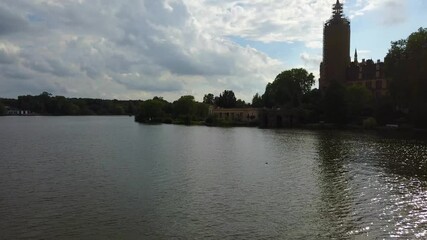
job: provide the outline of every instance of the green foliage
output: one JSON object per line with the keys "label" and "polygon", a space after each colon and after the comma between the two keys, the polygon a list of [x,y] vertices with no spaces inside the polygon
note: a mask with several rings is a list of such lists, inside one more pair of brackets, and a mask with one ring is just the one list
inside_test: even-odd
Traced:
{"label": "green foliage", "polygon": [[371,117],[368,118],[363,121],[363,128],[368,129],[372,129],[376,127],[377,127],[377,122],[375,118]]}
{"label": "green foliage", "polygon": [[366,115],[369,111],[370,113],[369,108],[371,108],[373,99],[372,94],[368,89],[363,86],[358,85],[348,86],[345,92],[346,97],[346,101],[348,109],[348,115],[349,119],[356,119],[361,116]]}
{"label": "green foliage", "polygon": [[309,93],[314,83],[314,78],[313,74],[309,73],[305,69],[300,68],[284,71],[278,75],[272,83],[267,84],[265,92],[263,96],[264,105],[268,107],[277,107],[287,105],[294,107],[300,106],[302,98],[305,94]]}
{"label": "green foliage", "polygon": [[238,108],[242,108],[249,107],[249,104],[245,104],[247,103],[243,100],[239,99],[236,101],[235,107]]}
{"label": "green foliage", "polygon": [[135,113],[136,105],[141,101],[131,101],[109,100],[82,98],[67,98],[63,96],[54,96],[46,91],[41,94],[36,96],[27,95],[25,96],[18,96],[18,100],[8,99],[8,105],[12,107],[24,110],[28,110],[35,113],[43,115],[121,115],[134,115]]}
{"label": "green foliage", "polygon": [[325,114],[326,120],[331,123],[338,124],[347,124],[347,111],[348,107],[346,101],[346,88],[340,84],[336,82],[332,82],[326,91],[324,99],[324,106],[323,106]]}
{"label": "green foliage", "polygon": [[193,96],[187,95],[188,96],[183,96],[173,103],[173,107],[175,116],[181,117],[190,116],[194,115],[196,109],[195,108],[195,100]]}
{"label": "green foliage", "polygon": [[305,111],[306,115],[304,119],[303,119],[305,123],[318,123],[321,119],[321,117],[323,113],[322,104],[321,106],[322,100],[322,94],[320,90],[318,89],[314,89],[309,92],[303,96],[301,108]]}
{"label": "green foliage", "polygon": [[263,101],[262,96],[261,96],[257,93],[253,96],[252,103],[252,107],[256,108],[260,108],[264,106],[264,105]]}
{"label": "green foliage", "polygon": [[377,99],[375,104],[374,115],[378,123],[378,124],[383,125],[393,122],[394,119],[398,118],[397,113],[396,115],[395,105],[392,100],[393,99],[389,96],[384,96],[383,98]]}
{"label": "green foliage", "polygon": [[198,122],[203,122],[208,116],[209,108],[208,104],[196,102],[193,96],[187,95],[181,97],[177,100],[172,103],[170,103],[163,99],[158,97],[153,98],[152,100],[148,100],[141,103],[137,114],[135,120],[139,122],[152,123],[171,123],[188,124],[186,125],[194,124]]}
{"label": "green foliage", "polygon": [[163,117],[166,115],[164,110],[167,103],[161,100],[163,99],[153,98],[152,100],[148,100],[141,103],[139,109],[138,113],[135,118],[136,121],[141,122],[149,122],[160,123],[163,121]]}
{"label": "green foliage", "polygon": [[209,105],[205,103],[200,103],[195,101],[194,97],[189,95],[187,96],[183,96],[173,103],[173,109],[175,117],[175,118],[180,119],[186,124],[192,124],[193,121],[203,121],[207,118],[209,110]]}
{"label": "green foliage", "polygon": [[6,110],[4,105],[0,102],[0,116],[2,116],[6,114]]}
{"label": "green foliage", "polygon": [[224,91],[220,96],[215,98],[215,104],[220,107],[223,108],[232,108],[236,107],[237,100],[233,91],[231,90],[224,90]]}
{"label": "green foliage", "polygon": [[209,94],[205,94],[203,98],[203,103],[207,104],[212,105],[215,103],[215,98],[213,94],[211,93],[207,93]]}
{"label": "green foliage", "polygon": [[391,78],[390,87],[390,92],[394,102],[398,109],[408,110],[411,123],[419,127],[425,127],[427,120],[427,96],[425,93],[427,89],[427,28],[421,28],[416,32],[412,33],[407,39],[393,42],[385,59],[386,73],[389,78]]}
{"label": "green foliage", "polygon": [[195,105],[195,114],[196,120],[204,120],[208,117],[209,113],[209,109],[210,105],[209,104],[201,103],[196,102]]}

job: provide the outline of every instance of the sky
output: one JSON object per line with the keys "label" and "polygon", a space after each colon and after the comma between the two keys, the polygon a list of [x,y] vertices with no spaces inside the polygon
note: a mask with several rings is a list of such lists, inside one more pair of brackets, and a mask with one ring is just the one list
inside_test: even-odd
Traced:
{"label": "sky", "polygon": [[[57,95],[69,97],[84,97],[110,99],[148,99],[159,95],[171,102],[184,95],[194,95],[199,102],[207,92],[218,96],[223,90],[233,90],[237,97],[250,102],[255,93],[263,93],[268,82],[272,82],[281,71],[302,67],[313,73],[317,79],[319,75],[319,67],[322,57],[322,34],[324,22],[331,16],[332,6],[337,0],[1,0],[0,5],[0,97],[15,98],[20,95],[37,95],[45,91]],[[356,47],[360,58],[383,60],[390,46],[390,42],[405,38],[420,27],[427,27],[427,0],[345,0],[344,12],[351,22],[351,57]]]}

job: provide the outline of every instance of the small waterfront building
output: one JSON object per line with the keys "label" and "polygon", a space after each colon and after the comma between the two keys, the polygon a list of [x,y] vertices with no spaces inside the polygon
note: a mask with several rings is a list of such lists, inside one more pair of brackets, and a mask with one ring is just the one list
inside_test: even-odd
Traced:
{"label": "small waterfront building", "polygon": [[32,112],[28,110],[23,110],[7,106],[5,107],[6,111],[6,115],[13,116],[25,116],[32,115]]}
{"label": "small waterfront building", "polygon": [[300,120],[297,112],[290,110],[278,108],[274,109],[262,109],[262,111],[260,111],[260,117],[259,126],[262,128],[281,128],[286,127],[291,128],[297,126],[300,122]]}
{"label": "small waterfront building", "polygon": [[215,116],[216,118],[227,121],[241,122],[250,123],[255,123],[259,121],[260,111],[262,109],[256,108],[213,108],[211,114]]}

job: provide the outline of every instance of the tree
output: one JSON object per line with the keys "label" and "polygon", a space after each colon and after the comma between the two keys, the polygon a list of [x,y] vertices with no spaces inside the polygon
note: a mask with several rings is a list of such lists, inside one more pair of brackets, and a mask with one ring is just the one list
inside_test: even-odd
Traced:
{"label": "tree", "polygon": [[193,120],[194,121],[202,121],[206,119],[208,115],[209,111],[209,104],[196,102],[193,96],[189,95],[186,96],[183,96],[173,103],[173,108],[174,116],[182,121],[186,124],[191,124]]}
{"label": "tree", "polygon": [[209,113],[209,104],[196,102],[195,105],[195,116],[197,120],[204,120],[208,117]]}
{"label": "tree", "polygon": [[215,98],[215,104],[220,107],[225,108],[231,108],[236,107],[237,100],[233,91],[231,90],[224,90],[224,91],[220,96]]}
{"label": "tree", "polygon": [[324,106],[325,116],[327,121],[336,124],[343,124],[347,123],[347,113],[346,92],[346,88],[337,82],[332,82],[327,89],[325,94],[324,101]]}
{"label": "tree", "polygon": [[247,103],[243,100],[239,99],[237,99],[235,106],[237,108],[243,108],[248,107],[248,104],[245,104]]}
{"label": "tree", "polygon": [[394,100],[399,107],[408,107],[410,98],[411,97],[410,90],[410,83],[407,79],[407,57],[406,50],[407,40],[400,40],[392,43],[388,53],[385,58],[385,69],[387,77],[391,79],[390,84],[390,92]]}
{"label": "tree", "polygon": [[427,67],[427,28],[421,28],[416,32],[412,33],[407,39],[393,42],[385,59],[386,73],[389,78],[391,78],[390,87],[390,92],[393,100],[399,109],[407,109],[412,123],[420,127],[425,127],[425,123],[427,122],[427,97],[425,93],[427,90]]}
{"label": "tree", "polygon": [[314,83],[314,76],[311,72],[310,75],[305,69],[299,68],[284,71],[278,75],[272,83],[267,84],[266,90],[263,96],[264,104],[269,107],[289,105],[292,107],[298,107],[301,103],[303,95],[309,93]]}
{"label": "tree", "polygon": [[256,108],[260,108],[264,106],[262,97],[257,93],[253,96],[252,103],[252,107]]}
{"label": "tree", "polygon": [[163,118],[165,115],[164,109],[166,104],[162,99],[156,98],[151,99],[153,100],[148,100],[141,103],[137,114],[135,118],[136,121],[141,122],[162,122]]}
{"label": "tree", "polygon": [[347,87],[346,91],[346,95],[345,99],[347,104],[348,110],[348,115],[349,119],[355,119],[363,115],[367,115],[368,114],[368,110],[372,105],[372,94],[366,87],[358,85],[355,85]]}
{"label": "tree", "polygon": [[121,106],[120,102],[118,100],[115,100],[108,102],[106,107],[109,114],[114,115],[123,115],[125,114],[125,110],[123,106]]}
{"label": "tree", "polygon": [[268,83],[266,86],[266,88],[264,94],[262,96],[262,100],[265,107],[269,107],[270,108],[276,105],[275,99],[275,91],[274,93],[272,83]]}
{"label": "tree", "polygon": [[310,123],[317,123],[321,120],[321,116],[323,112],[322,105],[322,92],[318,89],[314,89],[304,95],[302,101],[302,107],[307,113],[305,118],[304,121]]}
{"label": "tree", "polygon": [[211,105],[212,105],[216,102],[214,102],[215,98],[213,94],[211,93],[207,93],[209,94],[205,94],[203,98],[203,103]]}
{"label": "tree", "polygon": [[6,114],[6,110],[4,105],[0,102],[0,116],[2,116]]}
{"label": "tree", "polygon": [[196,110],[195,103],[196,103],[195,100],[194,96],[188,95],[181,97],[173,103],[173,107],[175,115],[178,117],[190,117],[194,115]]}

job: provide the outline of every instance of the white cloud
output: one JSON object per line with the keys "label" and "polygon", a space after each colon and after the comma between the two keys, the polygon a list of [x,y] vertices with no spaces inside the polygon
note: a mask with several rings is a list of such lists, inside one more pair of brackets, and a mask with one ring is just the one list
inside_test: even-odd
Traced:
{"label": "white cloud", "polygon": [[408,3],[408,0],[357,0],[356,3],[355,8],[350,10],[350,19],[358,16],[362,16],[369,12],[373,12],[377,17],[379,19],[379,23],[386,25],[393,25],[397,24],[402,23],[407,20],[407,16],[406,7]]}
{"label": "white cloud", "polygon": [[[16,44],[19,54],[11,54],[11,44],[0,46],[1,69],[0,80],[2,84],[0,95],[14,97],[18,94],[36,94],[42,89],[58,94],[77,96],[131,98],[137,97],[144,98],[160,95],[173,100],[184,94],[192,93],[200,100],[204,93],[213,92],[218,95],[223,89],[233,89],[239,97],[250,99],[254,93],[260,89],[281,69],[281,63],[253,49],[240,46],[207,29],[188,11],[187,7],[182,1],[176,0],[150,1],[121,1],[117,0],[101,1],[73,1],[43,0],[28,2],[19,2],[8,0],[0,3],[0,10],[7,9],[9,19],[21,19],[19,23],[29,28],[23,32],[12,32],[13,26],[5,26],[6,31],[0,31],[3,38]],[[12,62],[11,56],[18,58]],[[15,25],[17,21],[8,21]],[[225,79],[225,83],[218,80]]]}
{"label": "white cloud", "polygon": [[300,41],[305,43],[310,47],[318,47],[319,37],[322,31],[322,22],[326,20],[330,15],[332,1],[295,0],[279,1],[246,0],[234,1],[220,0],[216,1],[202,0],[185,0],[191,12],[201,25],[209,26],[209,29],[217,34],[225,36],[237,36],[253,40],[265,42],[291,42]]}
{"label": "white cloud", "polygon": [[[333,0],[216,0],[77,0],[38,0],[28,1],[2,0],[0,6],[0,97],[15,97],[20,94],[37,94],[43,91],[70,96],[114,98],[147,98],[157,95],[172,101],[185,94],[193,94],[199,99],[207,92],[218,94],[225,89],[233,89],[238,97],[249,101],[255,92],[263,91],[267,82],[272,81],[277,74],[284,69],[283,63],[247,46],[240,46],[227,39],[231,36],[262,42],[302,42],[306,47],[320,49],[323,23],[330,15]],[[354,14],[363,14],[380,5],[370,2],[397,2],[392,0],[374,1],[359,0]],[[319,57],[302,54],[301,59],[309,69],[318,69]]]}
{"label": "white cloud", "polygon": [[0,64],[13,64],[18,62],[19,56],[20,48],[17,46],[9,42],[4,42],[0,41]]}

